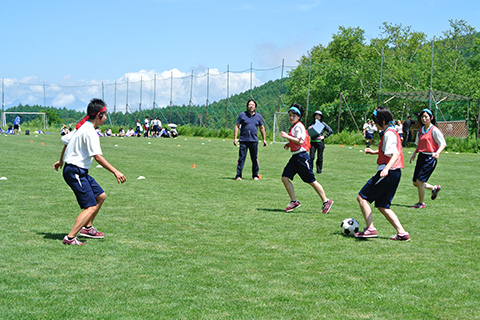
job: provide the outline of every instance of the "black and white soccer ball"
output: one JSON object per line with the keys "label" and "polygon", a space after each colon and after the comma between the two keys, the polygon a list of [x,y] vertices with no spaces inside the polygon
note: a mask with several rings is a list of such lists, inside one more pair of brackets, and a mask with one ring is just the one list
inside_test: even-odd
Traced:
{"label": "black and white soccer ball", "polygon": [[340,226],[340,229],[343,234],[347,236],[354,236],[355,233],[359,232],[359,228],[360,228],[358,221],[352,218],[348,218],[344,220],[343,220]]}

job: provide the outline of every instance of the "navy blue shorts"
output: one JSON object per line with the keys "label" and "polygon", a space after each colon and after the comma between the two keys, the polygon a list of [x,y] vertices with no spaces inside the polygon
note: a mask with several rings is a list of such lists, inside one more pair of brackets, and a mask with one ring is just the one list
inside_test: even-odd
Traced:
{"label": "navy blue shorts", "polygon": [[387,176],[382,179],[380,176],[380,171],[377,172],[364,186],[359,193],[361,197],[371,203],[375,200],[375,207],[377,207],[389,209],[400,181],[401,177],[401,170],[390,170]]}
{"label": "navy blue shorts", "polygon": [[433,158],[433,156],[422,153],[419,153],[417,160],[415,169],[412,182],[413,181],[414,182],[417,180],[424,182],[427,182],[430,177],[435,169],[435,168],[437,164],[437,159]]}
{"label": "navy blue shorts", "polygon": [[74,193],[81,208],[84,209],[97,205],[96,197],[105,192],[99,185],[92,177],[88,175],[88,169],[84,169],[70,164],[65,164],[63,172],[63,176],[66,183],[70,186]]}
{"label": "navy blue shorts", "polygon": [[368,140],[374,139],[374,137],[373,133],[366,132],[365,135],[365,139]]}
{"label": "navy blue shorts", "polygon": [[284,169],[282,176],[287,177],[292,181],[294,177],[297,173],[305,183],[311,183],[317,180],[316,179],[312,169],[311,160],[310,155],[306,152],[300,152],[302,153],[292,155],[292,156],[287,164]]}

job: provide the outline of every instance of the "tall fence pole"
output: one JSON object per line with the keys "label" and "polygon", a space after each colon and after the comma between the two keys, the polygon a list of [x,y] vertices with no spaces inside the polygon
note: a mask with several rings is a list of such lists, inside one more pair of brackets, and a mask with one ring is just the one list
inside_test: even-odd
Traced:
{"label": "tall fence pole", "polygon": [[129,105],[128,104],[128,99],[129,83],[129,79],[127,76],[127,82],[126,97],[126,114],[128,114]]}
{"label": "tall fence pole", "polygon": [[251,61],[250,72],[250,98],[253,99],[252,87],[253,77],[253,64]]}
{"label": "tall fence pole", "polygon": [[44,108],[46,108],[46,94],[45,81],[43,81],[43,88],[44,104]]}
{"label": "tall fence pole", "polygon": [[345,58],[345,54],[344,52],[344,57],[342,61],[342,78],[340,95],[339,104],[338,123],[338,134],[340,131],[341,117],[342,101],[343,95],[344,77],[344,70]]}
{"label": "tall fence pole", "polygon": [[[477,142],[479,138],[480,124],[480,97],[479,99],[479,103],[478,101],[479,109],[477,120],[477,132],[476,136]],[[468,132],[467,130],[467,134],[468,136]],[[468,119],[467,122],[468,124]]]}
{"label": "tall fence pole", "polygon": [[169,123],[172,123],[172,115],[173,97],[173,70],[171,73],[171,82],[170,95],[170,99],[169,110],[170,108],[169,115]]}
{"label": "tall fence pole", "polygon": [[4,114],[5,110],[3,109],[5,109],[4,92],[4,78],[2,78],[2,122],[1,126],[3,127],[5,126],[4,121],[5,123],[4,119],[5,115]]}
{"label": "tall fence pole", "polygon": [[209,128],[208,127],[208,114],[209,98],[209,68],[207,68],[207,90],[206,107],[206,112],[205,127]]}
{"label": "tall fence pole", "polygon": [[114,120],[115,124],[117,124],[116,119],[116,100],[117,88],[117,84],[115,79],[114,86]]}
{"label": "tall fence pole", "polygon": [[140,98],[139,103],[139,117],[141,120],[141,114],[142,108],[141,110],[142,102],[142,98],[143,82],[143,77],[142,75],[140,82],[140,95],[139,100]]}
{"label": "tall fence pole", "polygon": [[312,54],[310,53],[309,71],[308,86],[307,92],[306,107],[306,112],[304,117],[304,121],[307,121],[308,115],[309,105],[310,93],[311,77],[312,59]]}
{"label": "tall fence pole", "polygon": [[154,89],[153,104],[153,115],[155,118],[155,113],[156,97],[156,72],[154,75]]}
{"label": "tall fence pole", "polygon": [[228,114],[229,96],[229,65],[227,65],[227,89],[226,106],[226,116],[225,129],[228,129]]}
{"label": "tall fence pole", "polygon": [[433,73],[434,55],[434,39],[432,39],[432,46],[431,65],[430,89],[429,96],[429,109],[431,109],[431,105],[433,92]]}
{"label": "tall fence pole", "polygon": [[380,75],[379,88],[378,95],[377,106],[380,106],[380,101],[382,86],[383,71],[384,55],[384,48],[382,48],[381,65]]}
{"label": "tall fence pole", "polygon": [[190,97],[188,109],[188,124],[190,124],[190,120],[191,110],[192,102],[193,86],[193,69],[191,75],[190,92]]}
{"label": "tall fence pole", "polygon": [[281,77],[280,92],[278,98],[278,105],[277,112],[280,112],[281,100],[281,95],[283,91],[283,81],[284,65],[284,59],[282,59],[282,66],[281,73]]}

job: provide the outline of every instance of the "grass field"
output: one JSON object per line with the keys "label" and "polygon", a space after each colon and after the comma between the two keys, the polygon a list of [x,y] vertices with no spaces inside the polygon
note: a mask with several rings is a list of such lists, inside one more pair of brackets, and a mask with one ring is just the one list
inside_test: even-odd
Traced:
{"label": "grass field", "polygon": [[415,210],[410,208],[417,200],[417,193],[411,182],[414,165],[407,163],[413,149],[405,149],[406,167],[392,207],[411,236],[411,242],[396,242],[387,240],[395,231],[378,211],[374,211],[374,219],[380,238],[362,241],[342,236],[339,231],[340,222],[347,217],[356,218],[363,229],[365,225],[355,197],[363,185],[375,172],[375,157],[364,154],[359,146],[326,145],[324,172],[319,178],[327,195],[336,202],[328,215],[321,214],[321,202],[312,188],[297,177],[293,182],[302,207],[287,215],[283,210],[290,201],[279,177],[290,155],[275,143],[259,150],[261,181],[253,181],[250,176],[251,166],[247,160],[243,181],[233,180],[238,152],[231,140],[185,137],[175,139],[101,138],[104,156],[127,177],[127,182],[119,186],[111,173],[92,164],[90,172],[106,191],[107,199],[94,225],[107,236],[102,240],[89,239],[86,246],[64,246],[61,242],[80,211],[72,192],[52,166],[59,157],[62,145],[58,135],[4,136],[0,137],[0,176],[9,179],[0,181],[0,319],[346,319],[480,319],[480,236],[478,218],[479,154],[442,154],[430,182],[443,185],[436,201],[427,200],[427,209]]}

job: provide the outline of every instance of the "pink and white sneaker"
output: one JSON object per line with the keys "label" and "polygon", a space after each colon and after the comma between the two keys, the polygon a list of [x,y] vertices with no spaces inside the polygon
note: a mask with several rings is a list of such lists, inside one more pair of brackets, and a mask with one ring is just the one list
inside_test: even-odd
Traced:
{"label": "pink and white sneaker", "polygon": [[301,206],[301,204],[298,200],[296,201],[291,201],[287,207],[285,208],[285,212],[290,212],[297,208]]}
{"label": "pink and white sneaker", "polygon": [[415,204],[412,208],[417,209],[425,208],[426,207],[425,203],[421,203],[419,202]]}
{"label": "pink and white sneaker", "polygon": [[406,233],[403,235],[397,234],[392,236],[392,237],[388,239],[390,240],[405,241],[410,241],[410,237],[408,233]]}
{"label": "pink and white sneaker", "polygon": [[431,200],[435,200],[437,197],[438,193],[441,189],[441,186],[440,185],[436,185],[434,188],[433,192],[432,190]]}
{"label": "pink and white sneaker", "polygon": [[68,239],[68,236],[65,236],[62,242],[63,244],[72,245],[84,245],[86,244],[81,242],[75,237],[71,240]]}
{"label": "pink and white sneaker", "polygon": [[378,237],[378,234],[376,229],[373,230],[366,228],[361,232],[359,232],[354,234],[356,238],[374,238]]}
{"label": "pink and white sneaker", "polygon": [[97,230],[93,226],[89,228],[83,227],[80,231],[80,236],[90,238],[94,238],[99,239],[104,238],[105,234]]}
{"label": "pink and white sneaker", "polygon": [[327,214],[330,210],[334,202],[331,200],[329,199],[323,203],[322,208],[322,212],[323,214]]}

